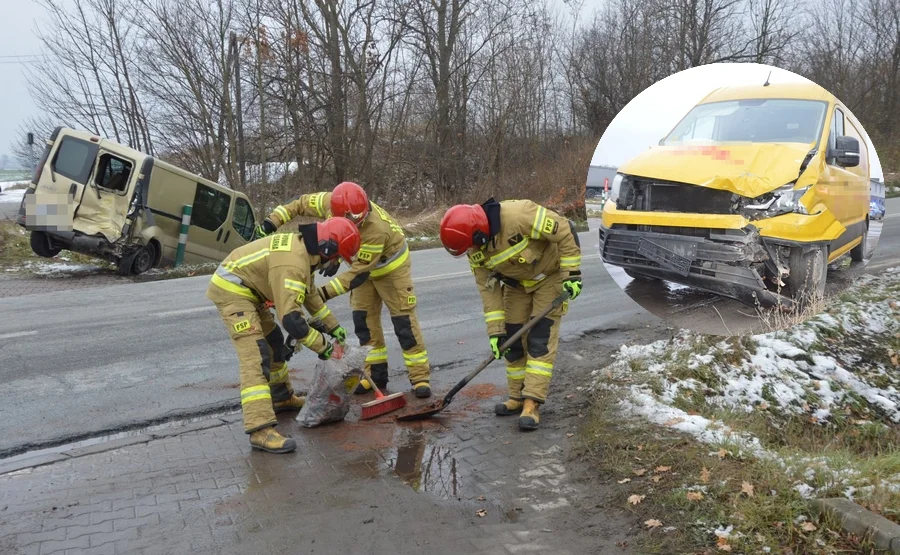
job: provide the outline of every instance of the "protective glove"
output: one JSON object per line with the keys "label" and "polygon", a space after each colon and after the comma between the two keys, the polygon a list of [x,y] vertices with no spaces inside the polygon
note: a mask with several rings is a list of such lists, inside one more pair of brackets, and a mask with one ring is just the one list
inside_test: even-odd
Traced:
{"label": "protective glove", "polygon": [[334,344],[326,341],[326,348],[322,352],[318,354],[318,358],[322,360],[329,360],[333,354],[334,348]]}
{"label": "protective glove", "polygon": [[574,300],[580,293],[582,289],[582,279],[580,273],[577,274],[572,274],[564,281],[562,285],[565,291],[569,292],[570,296],[570,300]]}
{"label": "protective glove", "polygon": [[490,336],[490,344],[493,355],[495,360],[499,360],[509,352],[509,348],[501,354],[500,350],[500,346],[508,339],[504,334],[500,336]]}
{"label": "protective glove", "polygon": [[333,277],[337,272],[340,266],[340,262],[336,260],[328,263],[324,265],[319,269],[319,273],[324,276],[329,277]]}
{"label": "protective glove", "polygon": [[342,346],[346,344],[347,333],[345,328],[339,325],[328,333],[333,337],[339,342]]}
{"label": "protective glove", "polygon": [[296,345],[296,341],[292,337],[288,337],[286,342],[282,348],[283,359],[286,361],[290,360],[295,352]]}
{"label": "protective glove", "polygon": [[276,231],[277,227],[273,223],[268,220],[264,220],[261,225],[257,225],[255,231],[256,237],[264,237]]}

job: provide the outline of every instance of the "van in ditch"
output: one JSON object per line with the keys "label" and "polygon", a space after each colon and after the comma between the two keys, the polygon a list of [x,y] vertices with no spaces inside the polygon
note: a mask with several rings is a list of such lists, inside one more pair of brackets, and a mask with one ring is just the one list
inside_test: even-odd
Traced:
{"label": "van in ditch", "polygon": [[847,107],[825,89],[812,83],[768,84],[719,88],[704,98],[656,145],[620,166],[603,209],[599,233],[602,261],[620,267],[634,279],[663,279],[734,298],[750,305],[805,304],[811,297],[824,295],[828,265],[847,255],[860,262],[866,257],[869,203],[869,153],[862,126]]}
{"label": "van in ditch", "polygon": [[107,260],[115,264],[123,275],[140,274],[152,268],[168,265],[175,260],[184,205],[192,205],[192,213],[183,262],[190,264],[219,262],[237,247],[253,239],[255,219],[251,204],[245,195],[133,149],[86,132],[58,126],[47,142],[19,210],[17,223],[29,231],[32,250],[41,257],[53,257],[64,249]]}

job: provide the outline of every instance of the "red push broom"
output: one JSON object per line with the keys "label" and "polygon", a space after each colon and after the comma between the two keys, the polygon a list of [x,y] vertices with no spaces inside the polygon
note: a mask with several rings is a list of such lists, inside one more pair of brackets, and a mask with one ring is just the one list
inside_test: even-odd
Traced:
{"label": "red push broom", "polygon": [[370,382],[375,390],[376,400],[361,404],[362,410],[360,419],[365,420],[374,418],[402,408],[406,406],[406,398],[403,392],[400,392],[385,396],[370,378]]}

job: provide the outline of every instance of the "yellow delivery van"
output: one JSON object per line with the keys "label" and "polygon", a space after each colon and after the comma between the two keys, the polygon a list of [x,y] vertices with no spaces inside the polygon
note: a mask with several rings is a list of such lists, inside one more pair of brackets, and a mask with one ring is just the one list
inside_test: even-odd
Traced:
{"label": "yellow delivery van", "polygon": [[602,212],[602,224],[599,231],[601,256],[605,263],[618,266],[635,279],[665,279],[733,298],[750,305],[803,304],[815,296],[824,294],[829,264],[847,255],[860,262],[866,254],[869,196],[869,153],[861,124],[845,105],[823,88],[812,83],[726,87],[715,90],[698,103],[659,144],[620,165]]}

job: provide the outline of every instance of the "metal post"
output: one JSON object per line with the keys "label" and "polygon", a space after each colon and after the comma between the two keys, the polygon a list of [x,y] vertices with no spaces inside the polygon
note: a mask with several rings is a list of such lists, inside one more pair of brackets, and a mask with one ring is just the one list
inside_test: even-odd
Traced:
{"label": "metal post", "polygon": [[183,213],[179,238],[175,261],[175,267],[180,266],[183,262],[190,224],[192,209],[192,205],[184,205],[183,209]]}

